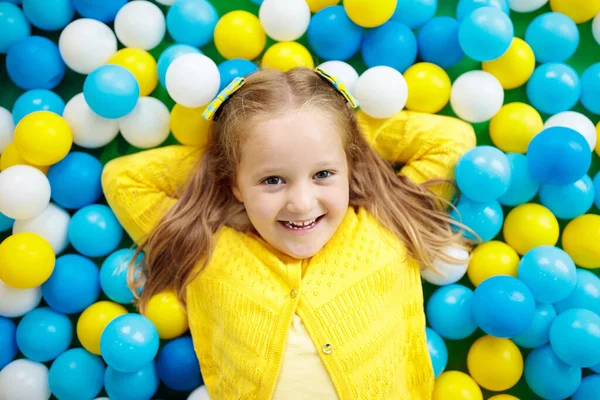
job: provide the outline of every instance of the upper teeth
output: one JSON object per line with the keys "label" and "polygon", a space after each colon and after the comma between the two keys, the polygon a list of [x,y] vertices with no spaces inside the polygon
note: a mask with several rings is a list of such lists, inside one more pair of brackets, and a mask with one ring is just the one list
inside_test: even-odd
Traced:
{"label": "upper teeth", "polygon": [[309,221],[303,222],[301,222],[287,221],[291,224],[299,226],[307,226],[315,222],[316,221],[316,217],[315,219]]}

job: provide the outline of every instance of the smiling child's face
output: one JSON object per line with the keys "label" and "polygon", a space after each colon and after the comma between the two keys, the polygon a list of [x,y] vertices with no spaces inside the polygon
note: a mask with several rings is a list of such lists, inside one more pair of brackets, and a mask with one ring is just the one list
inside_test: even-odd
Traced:
{"label": "smiling child's face", "polygon": [[346,214],[349,203],[349,182],[347,161],[340,132],[322,112],[306,111],[288,111],[253,128],[242,149],[241,161],[237,171],[233,192],[237,199],[244,203],[250,221],[264,240],[280,251],[294,258],[301,259],[312,257],[330,240]]}

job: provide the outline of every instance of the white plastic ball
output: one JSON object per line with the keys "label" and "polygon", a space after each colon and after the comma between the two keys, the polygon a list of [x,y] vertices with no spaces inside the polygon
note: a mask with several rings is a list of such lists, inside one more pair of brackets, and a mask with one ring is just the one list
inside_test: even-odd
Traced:
{"label": "white plastic ball", "polygon": [[598,12],[598,14],[594,17],[592,25],[592,29],[593,35],[597,43],[600,44],[600,12]]}
{"label": "white plastic ball", "polygon": [[377,66],[367,69],[358,79],[354,87],[354,95],[358,101],[362,111],[371,117],[380,119],[392,117],[403,109],[406,103],[408,95],[408,89],[406,81],[402,74],[395,69],[387,66]]}
{"label": "white plastic ball", "polygon": [[166,140],[170,132],[170,113],[167,107],[159,100],[153,97],[141,97],[133,111],[124,117],[120,119],[120,130],[122,135],[128,143],[136,147],[145,149],[155,147],[159,145]]}
{"label": "white plastic ball", "polygon": [[205,385],[202,385],[197,388],[192,392],[190,394],[187,398],[187,400],[210,400],[210,398],[207,390]]}
{"label": "white plastic ball", "polygon": [[359,77],[358,72],[349,64],[343,61],[327,61],[317,66],[322,69],[329,74],[330,74],[343,83],[348,91],[353,94],[356,83]]}
{"label": "white plastic ball", "polygon": [[0,399],[37,400],[46,400],[51,397],[51,393],[48,381],[48,369],[44,364],[31,361],[27,359],[17,359],[5,366],[0,372]]}
{"label": "white plastic ball", "polygon": [[591,151],[593,151],[596,145],[597,139],[596,128],[592,121],[586,116],[578,112],[570,111],[565,111],[554,115],[547,120],[544,125],[544,129],[557,126],[566,127],[570,128],[582,134],[590,146]]}
{"label": "white plastic ball", "polygon": [[105,64],[117,51],[117,40],[114,33],[108,26],[101,22],[93,19],[83,18],[74,21],[67,25],[61,33],[59,39],[59,49],[62,57],[68,67],[77,72],[83,74],[88,74],[98,67]]}
{"label": "white plastic ball", "polygon": [[469,263],[470,255],[468,251],[462,248],[450,246],[444,249],[444,253],[456,259],[461,260],[461,262],[457,264],[447,262],[437,258],[434,262],[434,268],[426,268],[421,271],[421,275],[423,279],[435,285],[441,286],[455,283],[461,279],[465,274]]}
{"label": "white plastic ball", "polygon": [[472,123],[478,123],[488,121],[499,111],[503,104],[504,98],[504,91],[498,79],[488,72],[477,70],[473,70],[465,73],[458,77],[452,86],[450,102],[453,110],[459,118]]}
{"label": "white plastic ball", "polygon": [[16,165],[6,169],[0,173],[0,212],[9,217],[16,220],[33,218],[41,213],[49,205],[51,189],[49,181],[44,173],[33,167],[25,165]]}
{"label": "white plastic ball", "polygon": [[267,35],[277,41],[293,41],[301,37],[307,31],[311,16],[310,8],[305,0],[264,0],[259,9],[259,19]]}
{"label": "white plastic ball", "polygon": [[119,10],[116,16],[114,24],[116,36],[125,46],[147,50],[153,49],[161,42],[164,36],[166,28],[166,23],[164,15],[158,6],[148,1],[134,1],[128,3]]}
{"label": "white plastic ball", "polygon": [[4,108],[0,106],[0,155],[8,145],[13,141],[15,125],[11,112]]}
{"label": "white plastic ball", "polygon": [[50,203],[40,214],[30,219],[14,221],[13,230],[13,234],[24,232],[36,233],[46,239],[52,247],[56,256],[65,250],[69,243],[68,236],[68,227],[70,220],[70,215],[62,208],[52,203]]}
{"label": "white plastic ball", "polygon": [[98,148],[104,146],[113,140],[117,135],[119,131],[119,119],[110,119],[104,118],[92,111],[85,100],[83,93],[79,93],[68,101],[63,112],[63,117],[69,125],[72,131],[74,143],[85,148]]}
{"label": "white plastic ball", "polygon": [[167,70],[166,77],[166,84],[168,93],[175,102],[189,108],[196,108],[208,104],[217,94],[220,84],[220,76],[218,68],[212,59],[202,54],[193,53],[189,53],[176,58],[171,64]]}
{"label": "white plastic ball", "polygon": [[508,0],[508,4],[510,9],[514,11],[523,13],[530,12],[537,10],[547,4],[549,0]]}
{"label": "white plastic ball", "polygon": [[42,297],[40,286],[27,289],[19,289],[9,286],[0,280],[0,316],[11,318],[21,317],[38,306]]}

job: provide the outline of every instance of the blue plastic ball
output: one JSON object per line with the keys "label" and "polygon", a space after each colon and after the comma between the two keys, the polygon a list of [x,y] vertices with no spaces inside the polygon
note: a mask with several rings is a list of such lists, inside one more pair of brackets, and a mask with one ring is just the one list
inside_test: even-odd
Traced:
{"label": "blue plastic ball", "polygon": [[209,43],[213,40],[213,34],[219,18],[218,14],[215,8],[209,1],[203,0],[178,0],[169,8],[166,19],[166,24],[168,32],[176,42],[193,46],[201,47]]}
{"label": "blue plastic ball", "polygon": [[218,68],[220,76],[220,86],[219,91],[223,90],[231,81],[237,77],[244,77],[259,70],[258,66],[253,62],[245,59],[237,58],[227,60],[219,64]]}
{"label": "blue plastic ball", "polygon": [[105,367],[101,358],[81,348],[74,348],[68,350],[57,357],[50,367],[48,375],[48,382],[51,392],[59,399],[92,399],[101,391],[104,385],[104,379]]}
{"label": "blue plastic ball", "polygon": [[193,343],[191,337],[186,336],[174,339],[166,343],[159,352],[156,365],[159,378],[166,386],[174,390],[181,391],[188,391],[194,389],[202,384],[203,380],[200,371],[198,360],[194,350]]}
{"label": "blue plastic ball", "polygon": [[560,313],[554,320],[550,330],[550,343],[553,350],[560,359],[570,365],[577,367],[591,367],[600,363],[600,316],[590,310],[578,308],[573,308]]}
{"label": "blue plastic ball", "polygon": [[489,146],[477,146],[464,154],[460,159],[456,167],[456,181],[459,188],[464,195],[475,201],[484,202],[488,202],[496,200],[508,190],[511,182],[511,173],[510,162],[504,153],[495,147]]}
{"label": "blue plastic ball", "polygon": [[63,207],[69,209],[78,209],[95,203],[102,195],[101,176],[103,168],[99,160],[93,156],[87,153],[74,151],[70,153],[58,163],[51,166],[48,172],[48,177],[51,187],[51,195],[54,202]]}
{"label": "blue plastic ball", "polygon": [[77,211],[71,218],[68,229],[68,238],[75,249],[82,254],[89,257],[99,257],[106,256],[117,248],[123,236],[123,230],[112,210],[107,206],[98,204],[94,204],[85,207]]}
{"label": "blue plastic ball", "polygon": [[548,304],[562,300],[569,296],[574,289],[577,281],[576,267],[570,256],[563,250],[557,247],[544,245],[536,247],[530,250],[521,258],[518,269],[518,277],[529,289],[537,302]]}
{"label": "blue plastic ball", "polygon": [[39,36],[29,36],[12,44],[8,50],[6,60],[6,67],[8,75],[15,85],[25,90],[36,89],[52,89],[60,83],[65,75],[66,67],[56,44],[47,38]]}
{"label": "blue plastic ball", "polygon": [[540,63],[565,61],[571,57],[577,49],[580,40],[579,33],[577,26],[573,20],[564,14],[556,12],[549,12],[538,16],[530,23],[525,32],[525,40],[531,47],[534,53],[536,61]]}
{"label": "blue plastic ball", "polygon": [[595,114],[600,114],[600,63],[596,63],[588,67],[581,76],[581,94],[580,99],[583,106],[589,111]]}
{"label": "blue plastic ball", "polygon": [[62,116],[65,107],[65,103],[59,95],[49,90],[43,89],[34,89],[26,92],[19,96],[15,102],[12,111],[13,119],[16,125],[25,116],[31,113],[39,111],[49,111],[61,116]]}
{"label": "blue plastic ball", "polygon": [[426,314],[429,324],[433,330],[441,336],[448,339],[455,340],[465,339],[474,333],[477,328],[477,326],[472,317],[471,308],[472,310],[473,292],[468,288],[458,284],[453,284],[441,287],[432,294],[426,306]]}
{"label": "blue plastic ball", "polygon": [[391,19],[402,23],[413,29],[418,28],[433,18],[437,10],[438,0],[398,0],[395,11],[391,18]]}
{"label": "blue plastic ball", "polygon": [[527,151],[529,169],[534,178],[543,183],[557,185],[563,185],[575,182],[583,177],[587,172],[591,164],[591,153],[589,145],[584,136],[572,129],[564,127],[549,127],[538,134],[530,141]]}
{"label": "blue plastic ball", "polygon": [[573,68],[568,65],[561,63],[546,63],[540,65],[535,69],[526,86],[526,90],[527,96],[532,106],[541,112],[549,114],[554,114],[571,109],[578,102],[581,92],[581,87],[579,77]]}
{"label": "blue plastic ball", "polygon": [[182,44],[173,44],[163,51],[160,56],[158,60],[157,66],[158,76],[160,82],[162,86],[166,88],[166,73],[169,67],[174,60],[179,57],[185,54],[196,53],[203,54],[200,50],[194,47],[188,45]]}
{"label": "blue plastic ball", "polygon": [[14,219],[12,219],[8,217],[0,212],[0,232],[3,232],[8,230],[12,228],[14,224]]}
{"label": "blue plastic ball", "polygon": [[409,27],[402,23],[397,21],[391,20],[378,27],[368,30],[362,42],[361,51],[363,59],[368,68],[381,65],[391,67],[401,72],[403,72],[414,63],[417,55],[417,41],[415,35]]}
{"label": "blue plastic ball", "polygon": [[557,313],[561,313],[572,308],[580,308],[587,309],[599,315],[600,315],[600,278],[590,271],[584,269],[578,268],[576,272],[577,274],[577,281],[575,289],[570,294],[567,298],[554,304]]}
{"label": "blue plastic ball", "polygon": [[108,64],[97,68],[85,78],[83,91],[85,99],[90,108],[97,114],[105,118],[110,118],[114,119],[123,117],[133,110],[139,98],[140,92],[139,85],[136,79],[132,73],[124,67],[117,65]]}
{"label": "blue plastic ball", "polygon": [[[597,208],[600,208],[600,172],[595,175],[595,176],[593,180],[594,190],[594,203]],[[0,231],[2,231],[1,225],[2,226],[1,221],[0,224]]]}
{"label": "blue plastic ball", "polygon": [[10,45],[27,37],[31,34],[31,28],[29,23],[21,8],[17,7],[16,5],[4,2],[0,2],[0,32],[3,32],[0,36],[0,54],[6,53]]}
{"label": "blue plastic ball", "polygon": [[600,373],[600,364],[597,365],[592,367],[589,368],[594,372],[599,373]]}
{"label": "blue plastic ball", "polygon": [[541,183],[535,179],[530,173],[526,156],[518,153],[506,153],[506,156],[510,163],[511,175],[511,182],[506,192],[498,198],[499,203],[506,206],[515,206],[526,203],[534,198],[538,192]]}
{"label": "blue plastic ball", "polygon": [[501,338],[511,338],[523,334],[532,323],[536,309],[536,305],[533,295],[527,286],[517,278],[505,275],[496,275],[485,280],[474,290],[472,312],[473,320],[487,334]]}
{"label": "blue plastic ball", "polygon": [[75,12],[71,0],[23,0],[23,10],[31,24],[42,30],[50,31],[54,31],[62,29],[68,25],[73,18]]}
{"label": "blue plastic ball", "polygon": [[11,320],[4,317],[0,317],[0,370],[14,359],[18,352],[18,349],[16,339],[16,327],[15,323]]}
{"label": "blue plastic ball", "polygon": [[[118,303],[125,304],[132,303],[135,297],[127,285],[127,273],[130,261],[134,254],[134,251],[130,249],[120,249],[108,256],[102,264],[100,272],[100,283],[102,290],[108,298]],[[144,255],[141,253],[136,260],[137,266],[143,259]]]}
{"label": "blue plastic ball", "polygon": [[479,8],[486,7],[493,7],[503,12],[508,16],[510,16],[510,9],[508,5],[506,0],[459,0],[456,9],[456,18],[461,21],[468,16],[474,11]]}
{"label": "blue plastic ball", "polygon": [[[452,210],[451,217],[455,220],[462,223],[474,231],[483,242],[491,240],[496,237],[502,228],[504,217],[502,208],[497,201],[485,202],[476,202],[468,198],[463,196],[456,206],[457,210]],[[463,233],[466,238],[473,240],[477,238],[470,232],[465,230]]]}
{"label": "blue plastic ball", "polygon": [[434,372],[434,377],[437,378],[445,369],[447,365],[448,359],[448,353],[446,345],[442,337],[431,328],[427,327],[426,330],[427,343],[429,354],[431,359]]}
{"label": "blue plastic ball", "polygon": [[158,389],[160,383],[155,364],[153,361],[144,366],[138,371],[130,373],[126,373],[120,372],[109,366],[106,369],[104,377],[105,389],[111,400],[146,400],[151,399]]}
{"label": "blue plastic ball", "polygon": [[16,334],[16,338],[19,349],[28,359],[38,362],[46,362],[54,359],[69,348],[72,338],[73,329],[71,321],[66,315],[57,312],[47,307],[33,309],[22,318],[17,327]]}
{"label": "blue plastic ball", "polygon": [[573,367],[568,365],[558,358],[549,345],[545,345],[535,349],[526,358],[524,366],[524,377],[530,389],[537,395],[545,399],[565,399],[572,395],[577,389],[581,381],[582,373],[581,368]]}
{"label": "blue plastic ball", "polygon": [[490,61],[498,58],[504,54],[509,48],[514,36],[514,30],[512,22],[508,16],[499,9],[492,7],[482,7],[476,9],[463,20],[459,29],[458,37],[460,45],[465,54],[477,61]]}
{"label": "blue plastic ball", "polygon": [[98,20],[102,22],[107,23],[114,21],[119,10],[126,4],[128,0],[104,0],[100,1],[80,0],[71,0],[75,9],[80,15],[84,17]]}
{"label": "blue plastic ball", "polygon": [[600,374],[586,376],[581,382],[579,387],[570,400],[589,400],[597,397],[600,392]]}
{"label": "blue plastic ball", "polygon": [[586,174],[582,178],[571,184],[559,185],[554,185],[542,184],[539,193],[541,203],[551,211],[557,218],[570,220],[586,213],[594,203],[595,189],[590,177]]}
{"label": "blue plastic ball", "polygon": [[310,47],[317,56],[326,61],[331,60],[337,60],[344,61],[352,57],[360,48],[364,33],[364,29],[352,22],[346,13],[344,6],[330,6],[324,8],[313,15],[309,24],[307,32],[307,37]]}
{"label": "blue plastic ball", "polygon": [[419,56],[423,61],[433,63],[445,69],[453,67],[461,61],[464,56],[464,53],[460,46],[458,38],[459,24],[456,20],[450,17],[443,16],[430,19],[419,31],[417,36]]}
{"label": "blue plastic ball", "polygon": [[98,299],[100,292],[99,272],[96,264],[87,258],[76,254],[68,254],[57,258],[55,264],[52,274],[48,280],[42,284],[42,295],[44,299],[53,309],[62,313],[69,314],[77,313],[81,312],[92,304]]}
{"label": "blue plastic ball", "polygon": [[513,338],[512,341],[519,346],[525,348],[536,348],[546,344],[549,342],[549,334],[551,325],[557,314],[554,308],[551,304],[542,304],[538,303],[536,306],[536,311],[532,322],[528,328],[521,334]]}
{"label": "blue plastic ball", "polygon": [[101,353],[106,363],[111,367],[120,372],[134,372],[138,371],[153,360],[157,354],[159,346],[159,338],[157,329],[149,319],[139,314],[134,314],[130,313],[117,317],[110,322],[103,331],[100,341],[100,347]]}

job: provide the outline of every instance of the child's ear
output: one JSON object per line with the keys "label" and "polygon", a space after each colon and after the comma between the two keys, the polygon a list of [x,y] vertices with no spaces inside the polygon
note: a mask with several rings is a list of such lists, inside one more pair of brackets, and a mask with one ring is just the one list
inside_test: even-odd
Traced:
{"label": "child's ear", "polygon": [[240,189],[234,181],[231,186],[232,193],[239,202],[243,203],[243,200]]}

